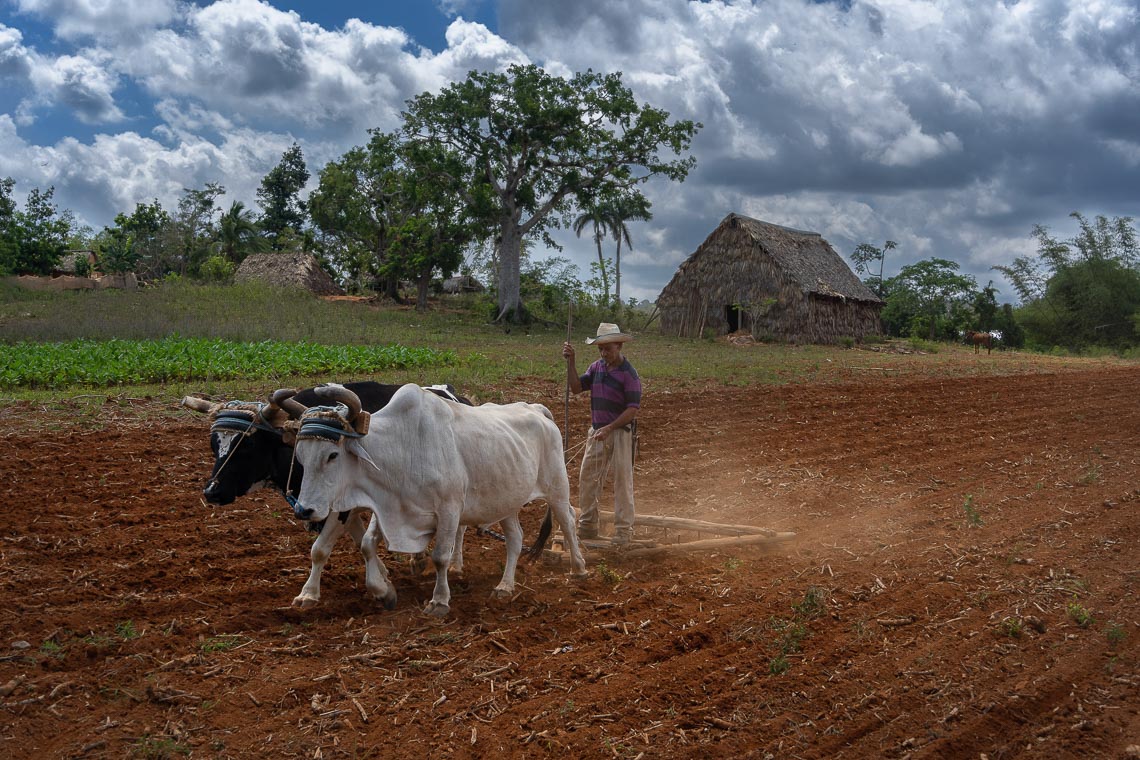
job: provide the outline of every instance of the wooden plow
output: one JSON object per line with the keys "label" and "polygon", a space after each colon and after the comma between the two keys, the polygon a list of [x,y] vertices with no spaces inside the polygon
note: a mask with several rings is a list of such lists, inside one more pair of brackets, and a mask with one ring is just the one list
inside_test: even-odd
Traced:
{"label": "wooden plow", "polygon": [[[780,532],[755,526],[719,523],[686,518],[637,514],[634,521],[635,538],[626,546],[614,546],[608,538],[579,540],[584,552],[611,552],[623,558],[643,558],[691,552],[713,551],[750,546],[772,546],[795,538],[795,532]],[[562,534],[554,535],[550,548],[544,554],[544,559],[552,564],[569,563],[569,558]],[[612,524],[614,513],[598,510],[602,523]],[[637,533],[639,528],[654,529],[658,538],[647,538]],[[682,538],[696,533],[696,539]],[[711,533],[716,538],[701,538]]]}

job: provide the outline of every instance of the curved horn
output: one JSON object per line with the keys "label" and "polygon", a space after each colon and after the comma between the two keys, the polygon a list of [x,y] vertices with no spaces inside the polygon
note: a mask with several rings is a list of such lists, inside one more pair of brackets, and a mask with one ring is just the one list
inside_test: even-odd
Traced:
{"label": "curved horn", "polygon": [[197,397],[187,396],[181,400],[181,405],[195,411],[207,414],[212,413],[217,406],[211,402]]}
{"label": "curved horn", "polygon": [[350,423],[355,421],[362,409],[362,405],[358,396],[350,390],[341,385],[333,384],[317,386],[314,390],[319,397],[344,404],[349,408],[348,419]]}
{"label": "curved horn", "polygon": [[305,411],[308,408],[291,397],[297,394],[297,389],[283,388],[273,392],[270,396],[269,401],[271,408],[279,408],[285,410],[291,419],[299,419]]}

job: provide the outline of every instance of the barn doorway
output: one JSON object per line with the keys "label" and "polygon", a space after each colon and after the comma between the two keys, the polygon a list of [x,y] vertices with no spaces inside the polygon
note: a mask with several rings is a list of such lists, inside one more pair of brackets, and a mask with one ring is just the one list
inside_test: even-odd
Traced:
{"label": "barn doorway", "polygon": [[725,305],[725,317],[727,325],[727,332],[731,334],[743,329],[750,329],[748,314],[743,307],[737,304]]}

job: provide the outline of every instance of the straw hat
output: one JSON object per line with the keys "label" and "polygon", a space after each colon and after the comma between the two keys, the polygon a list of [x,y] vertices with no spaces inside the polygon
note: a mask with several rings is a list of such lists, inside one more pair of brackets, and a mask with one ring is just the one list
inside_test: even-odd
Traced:
{"label": "straw hat", "polygon": [[596,336],[592,338],[586,338],[585,343],[590,344],[623,343],[633,340],[632,336],[621,331],[618,325],[611,323],[603,323],[599,323]]}

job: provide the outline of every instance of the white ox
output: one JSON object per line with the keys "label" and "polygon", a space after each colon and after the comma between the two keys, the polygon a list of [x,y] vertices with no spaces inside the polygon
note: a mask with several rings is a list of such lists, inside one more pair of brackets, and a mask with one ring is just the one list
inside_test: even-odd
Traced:
{"label": "white ox", "polygon": [[[538,404],[519,403],[470,407],[449,403],[414,385],[404,385],[384,408],[370,415],[361,412],[359,399],[344,387],[333,385],[317,388],[318,395],[339,405],[308,409],[301,417],[294,453],[306,472],[294,510],[300,520],[323,520],[331,514],[364,507],[372,509],[390,551],[409,553],[424,551],[434,536],[435,546],[431,556],[437,570],[433,597],[424,608],[426,613],[443,618],[449,611],[448,570],[462,526],[501,523],[506,537],[507,555],[502,578],[492,593],[499,598],[513,594],[515,570],[522,548],[523,533],[518,515],[523,506],[538,498],[546,500],[565,537],[571,556],[571,571],[576,578],[587,574],[576,536],[561,435],[548,409]],[[395,593],[382,566],[365,580],[370,593],[390,607],[395,602]],[[378,532],[370,528],[364,541],[376,541]]]}

